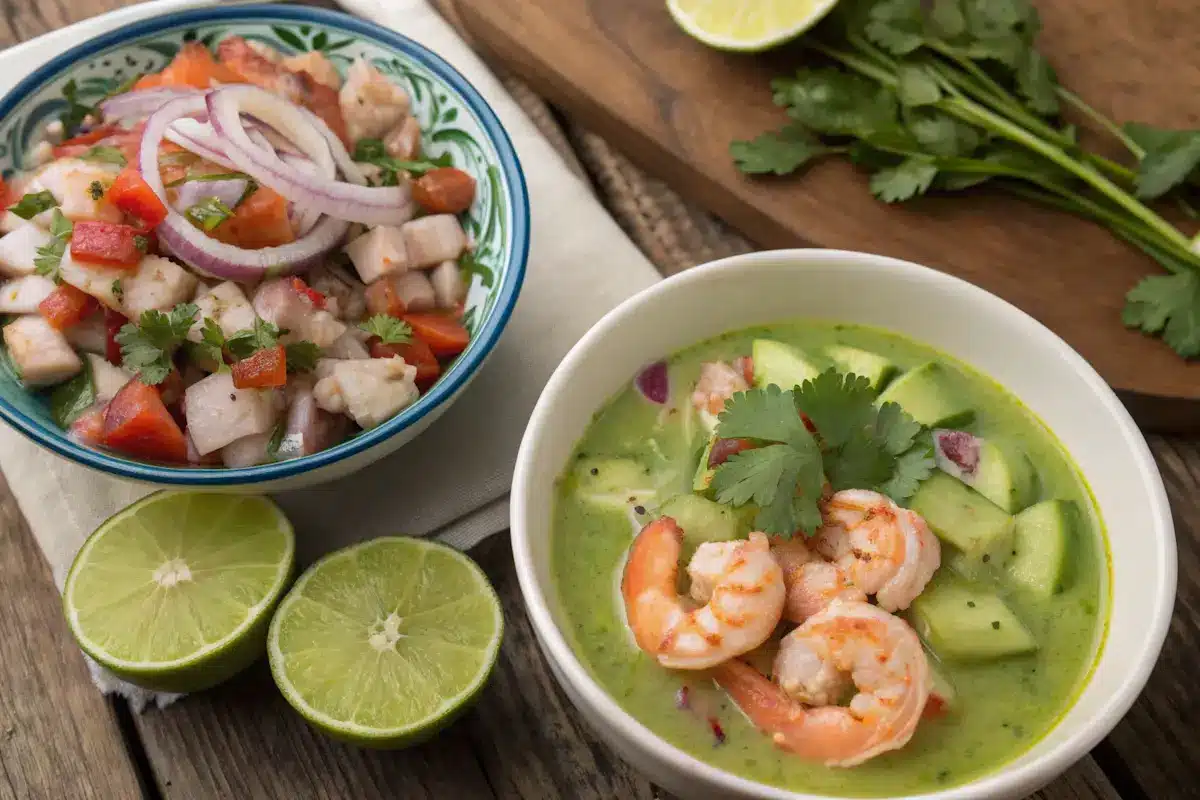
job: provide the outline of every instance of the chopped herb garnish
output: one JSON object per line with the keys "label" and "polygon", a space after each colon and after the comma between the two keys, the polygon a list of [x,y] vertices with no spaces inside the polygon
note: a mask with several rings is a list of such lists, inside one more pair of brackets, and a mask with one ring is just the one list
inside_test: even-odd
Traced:
{"label": "chopped herb garnish", "polygon": [[56,283],[61,283],[60,265],[73,229],[73,223],[65,218],[59,209],[55,208],[50,224],[51,241],[45,245],[37,248],[34,262],[35,270],[38,274],[51,279]]}
{"label": "chopped herb garnish", "polygon": [[286,345],[285,354],[287,371],[291,373],[311,371],[315,369],[317,360],[321,357],[321,348],[311,341],[300,341]]}
{"label": "chopped herb garnish", "polygon": [[206,231],[211,231],[233,216],[234,212],[226,204],[216,197],[209,197],[188,208],[184,215],[196,225]]}
{"label": "chopped herb garnish", "polygon": [[154,386],[166,379],[173,369],[172,358],[175,352],[186,339],[187,334],[195,323],[199,309],[194,303],[184,303],[175,306],[169,313],[153,310],[144,311],[137,323],[128,323],[119,330],[115,338],[120,347],[125,368],[137,373],[143,382]]}
{"label": "chopped herb garnish", "polygon": [[89,196],[95,201],[100,201],[103,197],[105,193],[105,189],[103,184],[99,180],[90,182],[88,190]]}
{"label": "chopped herb garnish", "polygon": [[65,84],[62,91],[63,96],[67,103],[67,107],[59,118],[64,130],[64,137],[69,138],[75,136],[79,131],[85,119],[96,111],[95,106],[89,106],[79,102],[77,95],[78,89],[76,82],[72,79]]}
{"label": "chopped herb garnish", "polygon": [[228,337],[224,343],[234,358],[240,360],[248,357],[258,350],[275,346],[278,342],[279,337],[284,333],[274,324],[260,318],[256,320],[252,328],[241,330]]}
{"label": "chopped herb garnish", "polygon": [[387,157],[386,149],[382,140],[375,138],[362,138],[356,143],[353,157],[355,161],[362,162],[370,162],[374,159]]}
{"label": "chopped herb garnish", "polygon": [[53,193],[48,190],[43,190],[39,192],[26,194],[16,203],[7,209],[22,219],[29,220],[48,209],[58,206],[59,204]]}
{"label": "chopped herb garnish", "polygon": [[285,428],[282,423],[278,423],[274,428],[266,446],[266,453],[270,460],[276,460],[285,434]]}
{"label": "chopped herb garnish", "polygon": [[357,162],[368,163],[380,167],[383,172],[381,179],[382,185],[397,185],[399,172],[406,172],[414,176],[420,176],[434,168],[453,166],[453,159],[449,151],[432,159],[417,161],[407,161],[394,158],[388,155],[382,141],[378,139],[360,139],[356,145],[353,158]]}
{"label": "chopped herb garnish", "polygon": [[[731,506],[759,505],[755,526],[764,532],[790,536],[799,530],[810,536],[822,524],[818,505],[826,479],[834,491],[850,488],[870,488],[901,502],[909,497],[934,466],[929,442],[917,439],[923,428],[893,402],[877,408],[868,378],[841,374],[831,369],[791,391],[772,385],[734,395],[720,415],[716,435],[721,438],[747,438],[762,444],[735,454],[717,468],[712,483],[718,501]],[[815,435],[806,428],[804,417],[817,429]]]}
{"label": "chopped herb garnish", "polygon": [[91,148],[79,157],[82,159],[91,162],[114,164],[123,167],[127,165],[127,160],[123,152],[118,148],[110,146],[98,145]]}
{"label": "chopped herb garnish", "polygon": [[385,344],[404,344],[412,341],[412,329],[406,322],[386,314],[376,314],[360,324],[359,328],[379,338]]}
{"label": "chopped herb garnish", "polygon": [[140,234],[134,236],[134,245],[140,252],[145,253],[148,251],[149,245],[149,240],[147,236]]}
{"label": "chopped herb garnish", "polygon": [[123,301],[124,294],[123,293],[123,287],[121,279],[115,279],[111,285],[111,292],[118,301]]}

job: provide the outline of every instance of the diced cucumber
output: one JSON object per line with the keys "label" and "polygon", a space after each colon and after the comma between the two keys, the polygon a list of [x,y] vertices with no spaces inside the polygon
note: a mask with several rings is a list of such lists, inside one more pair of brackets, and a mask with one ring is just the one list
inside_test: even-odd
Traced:
{"label": "diced cucumber", "polygon": [[995,581],[995,571],[992,567],[990,555],[988,562],[983,562],[979,556],[968,555],[955,547],[948,545],[943,545],[941,552],[941,567],[954,573],[969,582],[979,582],[986,583]]}
{"label": "diced cucumber", "polygon": [[918,422],[928,427],[954,427],[966,424],[972,420],[975,412],[954,390],[949,384],[947,368],[937,362],[927,362],[899,376],[877,398],[877,403],[896,402]]}
{"label": "diced cucumber", "polygon": [[937,536],[957,548],[967,557],[997,567],[1003,565],[1011,552],[1012,536],[1012,517],[980,494],[944,472],[936,471],[920,485],[908,506],[922,516]]}
{"label": "diced cucumber", "polygon": [[1035,474],[1032,462],[1024,452],[1010,443],[984,439],[981,445],[978,464],[973,484],[974,489],[1010,514],[1018,512],[1032,501],[1035,489]]}
{"label": "diced cucumber", "polygon": [[1074,503],[1064,500],[1050,500],[1033,505],[1014,517],[1014,535],[1011,558],[1007,566],[1007,575],[1012,582],[1042,597],[1053,595],[1063,588],[1069,552],[1079,512]]}
{"label": "diced cucumber", "polygon": [[956,689],[945,673],[944,668],[935,657],[931,656],[927,658],[932,680],[932,687],[929,698],[930,703],[936,701],[941,705],[934,712],[952,712],[958,710],[958,699]]}
{"label": "diced cucumber", "polygon": [[647,502],[655,496],[656,488],[649,468],[640,462],[628,458],[610,457],[577,459],[573,473],[576,483],[576,492],[582,500],[593,505],[611,508],[625,508],[631,505]]}
{"label": "diced cucumber", "polygon": [[689,553],[704,542],[726,541],[741,538],[743,526],[743,519],[738,513],[727,507],[694,494],[681,494],[668,499],[659,510],[660,516],[672,517],[684,532],[685,550]]}
{"label": "diced cucumber", "polygon": [[712,480],[716,469],[709,466],[710,457],[717,438],[714,434],[709,439],[701,454],[692,483],[692,491],[702,494],[706,494],[710,492]]}
{"label": "diced cucumber", "polygon": [[752,355],[754,366],[755,386],[762,387],[773,384],[785,390],[801,385],[804,381],[814,379],[821,371],[806,355],[796,348],[774,340],[757,339],[752,342]]}
{"label": "diced cucumber", "polygon": [[1030,653],[1038,648],[1037,642],[1029,631],[997,594],[949,582],[929,585],[912,603],[911,610],[915,628],[940,658],[953,660],[978,661]]}
{"label": "diced cucumber", "polygon": [[824,350],[839,372],[850,373],[868,378],[872,387],[878,391],[888,383],[898,370],[897,365],[885,356],[845,345],[831,345]]}

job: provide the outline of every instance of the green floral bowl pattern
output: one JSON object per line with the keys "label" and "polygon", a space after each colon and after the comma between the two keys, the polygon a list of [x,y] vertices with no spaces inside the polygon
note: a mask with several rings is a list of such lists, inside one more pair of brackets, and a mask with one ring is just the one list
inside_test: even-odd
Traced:
{"label": "green floral bowl pattern", "polygon": [[[327,451],[299,459],[243,469],[188,469],[144,464],[74,445],[52,421],[43,395],[24,390],[6,361],[0,373],[0,417],[54,452],[109,473],[160,484],[219,486],[293,483],[295,476],[348,459],[356,467],[375,459],[360,456],[403,430],[405,442],[437,416],[473,375],[493,347],[513,308],[523,279],[529,239],[528,200],[523,176],[512,145],[490,108],[464,78],[433,53],[405,37],[355,17],[322,9],[273,5],[246,5],[192,10],[144,20],[70,49],[30,75],[0,102],[0,171],[6,178],[28,166],[26,159],[48,122],[57,118],[66,106],[63,90],[72,84],[78,101],[90,106],[143,73],[160,71],[187,41],[198,41],[210,46],[231,34],[262,42],[290,55],[315,50],[323,52],[342,73],[358,58],[364,58],[408,91],[423,133],[422,148],[430,158],[448,153],[456,166],[473,175],[478,187],[475,204],[461,219],[476,247],[464,318],[473,341],[430,392],[391,421]],[[344,463],[327,471],[332,478],[348,471]],[[399,447],[393,440],[375,458]]]}

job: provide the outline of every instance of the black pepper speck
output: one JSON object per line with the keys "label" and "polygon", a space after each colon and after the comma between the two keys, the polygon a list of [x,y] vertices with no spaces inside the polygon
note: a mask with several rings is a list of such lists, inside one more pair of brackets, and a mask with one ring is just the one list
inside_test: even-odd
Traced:
{"label": "black pepper speck", "polygon": [[994,621],[990,624],[994,630],[998,630],[1000,627],[1000,622],[998,621]]}

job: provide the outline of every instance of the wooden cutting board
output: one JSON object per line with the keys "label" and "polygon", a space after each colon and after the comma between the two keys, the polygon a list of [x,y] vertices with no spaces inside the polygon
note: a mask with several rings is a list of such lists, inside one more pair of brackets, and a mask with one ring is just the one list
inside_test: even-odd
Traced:
{"label": "wooden cutting board", "polygon": [[[781,125],[784,115],[771,103],[768,80],[795,67],[800,57],[794,47],[764,55],[726,54],[702,46],[679,31],[659,0],[451,0],[468,36],[493,60],[525,79],[540,93],[688,199],[708,209],[766,248],[808,246],[863,250],[907,259],[961,276],[1016,304],[1063,336],[1125,397],[1143,424],[1160,429],[1200,428],[1200,363],[1187,364],[1162,343],[1123,328],[1120,317],[1124,293],[1144,275],[1159,271],[1157,265],[1090,223],[1006,197],[980,192],[967,197],[928,198],[902,206],[885,206],[868,195],[865,178],[844,162],[826,161],[799,178],[748,179],[735,170],[726,151],[729,143]],[[1194,48],[1200,15],[1196,0],[1045,0],[1039,3],[1045,27],[1040,43],[1066,85],[1117,120],[1138,120],[1163,126],[1200,127],[1200,56]]]}

